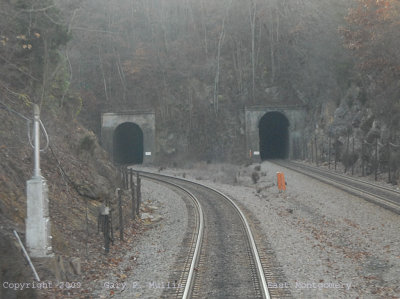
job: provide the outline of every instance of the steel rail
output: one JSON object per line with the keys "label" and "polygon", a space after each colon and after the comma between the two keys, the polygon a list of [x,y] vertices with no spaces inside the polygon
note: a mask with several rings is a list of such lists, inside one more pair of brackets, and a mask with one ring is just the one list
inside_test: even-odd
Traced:
{"label": "steel rail", "polygon": [[[285,161],[269,161],[272,163],[276,164],[311,177],[318,180],[328,184],[332,185],[341,189],[354,195],[359,196],[368,201],[390,210],[396,213],[400,213],[400,204],[393,201],[387,198],[377,194],[353,185],[350,182],[354,181],[358,183],[362,183],[367,186],[372,187],[378,190],[382,188],[385,192],[390,190],[395,196],[399,196],[398,192],[385,187],[381,188],[383,187],[371,183],[326,171],[317,168],[304,165],[297,163]],[[330,178],[323,175],[331,175],[335,178]]]}
{"label": "steel rail", "polygon": [[192,261],[190,267],[188,274],[187,281],[182,298],[185,299],[189,298],[190,293],[193,283],[194,273],[196,265],[199,259],[201,246],[203,237],[204,229],[204,217],[202,208],[200,203],[196,197],[188,190],[178,185],[168,181],[158,179],[148,175],[142,175],[145,173],[155,175],[155,174],[148,172],[140,171],[142,177],[152,180],[160,181],[165,184],[169,184],[182,191],[189,195],[189,196],[194,203],[199,215],[199,226],[198,230],[196,243]]}
{"label": "steel rail", "polygon": [[321,173],[326,173],[336,177],[346,179],[350,181],[354,181],[365,185],[370,186],[379,190],[380,189],[388,192],[393,194],[394,195],[400,196],[400,192],[387,187],[378,185],[368,181],[353,177],[351,177],[338,173],[334,172],[330,170],[321,169],[313,166],[307,165],[292,161],[288,162],[286,162],[297,166],[302,168],[306,168],[310,169],[314,171],[317,171]]}
{"label": "steel rail", "polygon": [[210,190],[218,194],[227,200],[234,208],[238,212],[246,230],[246,232],[252,251],[253,259],[254,257],[257,270],[257,276],[258,276],[262,293],[264,299],[270,299],[271,297],[269,291],[267,282],[265,278],[265,274],[262,265],[256,244],[249,224],[244,214],[236,203],[229,197],[223,193],[216,189],[197,182],[186,179],[173,176],[155,173],[139,170],[134,170],[140,173],[146,173],[144,174],[159,176],[176,180],[187,182],[201,187],[205,189]]}

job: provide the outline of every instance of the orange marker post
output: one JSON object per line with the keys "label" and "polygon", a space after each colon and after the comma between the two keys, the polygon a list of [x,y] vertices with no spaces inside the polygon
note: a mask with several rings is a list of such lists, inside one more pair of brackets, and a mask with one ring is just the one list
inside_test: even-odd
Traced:
{"label": "orange marker post", "polygon": [[286,189],[286,185],[284,175],[282,172],[277,172],[277,179],[279,192],[285,191]]}
{"label": "orange marker post", "polygon": [[281,173],[281,177],[282,191],[286,191],[286,184],[285,180],[284,173]]}

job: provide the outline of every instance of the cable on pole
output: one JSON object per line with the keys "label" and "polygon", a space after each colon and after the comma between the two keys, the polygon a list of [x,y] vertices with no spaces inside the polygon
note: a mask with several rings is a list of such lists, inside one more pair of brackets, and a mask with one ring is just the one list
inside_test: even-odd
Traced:
{"label": "cable on pole", "polygon": [[[39,123],[43,133],[46,139],[46,146],[42,149],[39,150],[42,152],[43,152],[47,150],[49,146],[49,137],[47,132],[41,120],[39,118]],[[32,121],[28,121],[27,123],[28,131],[28,139],[31,147],[34,148],[34,146],[32,142],[32,138],[31,133],[30,122]]]}
{"label": "cable on pole", "polygon": [[42,149],[39,151],[46,151],[49,146],[49,137],[47,132],[41,120],[39,118],[39,122],[41,127],[46,139],[46,146]]}

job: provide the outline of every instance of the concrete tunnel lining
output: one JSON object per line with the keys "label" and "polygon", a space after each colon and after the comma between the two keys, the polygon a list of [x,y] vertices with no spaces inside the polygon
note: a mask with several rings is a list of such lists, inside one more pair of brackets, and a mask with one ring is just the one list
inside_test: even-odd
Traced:
{"label": "concrete tunnel lining", "polygon": [[113,139],[113,158],[115,163],[120,164],[143,164],[144,148],[143,131],[137,124],[130,122],[126,122],[121,124],[114,130]]}
{"label": "concrete tunnel lining", "polygon": [[261,160],[274,159],[284,159],[288,158],[289,148],[289,122],[285,115],[279,112],[268,112],[260,119],[259,124],[259,131],[260,153]]}

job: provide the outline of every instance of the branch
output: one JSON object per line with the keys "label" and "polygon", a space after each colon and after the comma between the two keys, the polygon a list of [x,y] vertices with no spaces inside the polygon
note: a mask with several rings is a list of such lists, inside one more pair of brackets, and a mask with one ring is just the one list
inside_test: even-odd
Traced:
{"label": "branch", "polygon": [[[109,31],[103,30],[94,29],[79,27],[74,27],[70,25],[73,23],[70,23],[68,27],[68,33],[69,33],[73,30],[78,30],[92,32],[104,33],[111,34],[116,34],[116,32]],[[53,18],[46,13],[45,14],[45,15],[50,21],[56,25],[64,26],[65,24],[55,21]]]}
{"label": "branch", "polygon": [[11,94],[19,98],[21,98],[27,103],[32,104],[33,102],[31,101],[29,96],[28,95],[19,93],[11,90],[5,85],[0,81],[0,86],[2,87]]}
{"label": "branch", "polygon": [[104,33],[111,34],[116,34],[117,32],[108,31],[104,30],[100,30],[87,28],[79,27],[72,27],[69,29],[74,30],[78,30],[92,32]]}
{"label": "branch", "polygon": [[26,12],[30,12],[28,13],[35,12],[42,12],[54,7],[55,7],[54,3],[53,5],[51,5],[47,7],[36,9],[23,9],[20,11]]}
{"label": "branch", "polygon": [[32,79],[36,81],[41,81],[37,78],[36,78],[30,74],[22,70],[18,65],[14,64],[8,60],[4,57],[0,55],[0,58],[19,71],[24,74],[28,76]]}

